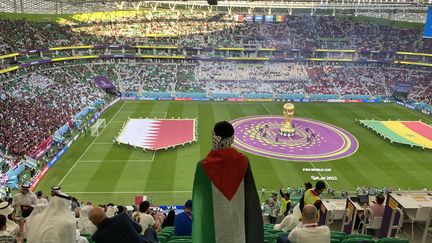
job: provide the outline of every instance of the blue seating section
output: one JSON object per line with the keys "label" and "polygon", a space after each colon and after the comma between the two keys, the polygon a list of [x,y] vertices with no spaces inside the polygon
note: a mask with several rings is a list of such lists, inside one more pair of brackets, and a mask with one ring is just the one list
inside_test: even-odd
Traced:
{"label": "blue seating section", "polygon": [[303,94],[280,94],[276,96],[277,99],[290,100],[297,99],[301,99],[305,98],[305,95]]}
{"label": "blue seating section", "polygon": [[333,99],[337,99],[339,98],[337,94],[313,94],[309,97],[313,100],[322,100]]}
{"label": "blue seating section", "polygon": [[142,97],[151,98],[172,98],[171,93],[167,92],[144,92],[142,95]]}
{"label": "blue seating section", "polygon": [[205,93],[193,92],[177,92],[176,95],[177,98],[205,98],[207,97]]}
{"label": "blue seating section", "polygon": [[254,94],[244,94],[244,98],[253,99],[269,99],[273,98],[273,95],[271,94],[264,94],[256,93]]}
{"label": "blue seating section", "polygon": [[211,96],[210,97],[215,99],[219,99],[236,98],[240,98],[240,95],[236,93],[213,93],[209,95]]}
{"label": "blue seating section", "polygon": [[371,99],[371,96],[367,95],[344,95],[344,98],[347,99],[358,100],[362,100]]}

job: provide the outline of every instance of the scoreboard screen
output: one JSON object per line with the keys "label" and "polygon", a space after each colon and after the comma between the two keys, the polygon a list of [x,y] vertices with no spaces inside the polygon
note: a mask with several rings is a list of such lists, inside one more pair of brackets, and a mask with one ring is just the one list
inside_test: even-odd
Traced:
{"label": "scoreboard screen", "polygon": [[432,38],[432,6],[429,6],[428,11],[428,13],[426,23],[424,29],[423,38]]}

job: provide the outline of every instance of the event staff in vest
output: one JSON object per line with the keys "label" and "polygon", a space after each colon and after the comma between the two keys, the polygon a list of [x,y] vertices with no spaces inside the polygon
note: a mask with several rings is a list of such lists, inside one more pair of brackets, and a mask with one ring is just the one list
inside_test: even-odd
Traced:
{"label": "event staff in vest", "polygon": [[308,189],[305,193],[303,197],[303,201],[302,199],[300,205],[300,210],[303,211],[304,204],[305,205],[311,204],[314,205],[319,211],[322,203],[320,196],[325,189],[326,187],[324,182],[322,181],[317,181],[315,187],[315,188]]}
{"label": "event staff in vest", "polygon": [[281,188],[280,190],[280,194],[282,198],[281,201],[281,213],[283,216],[283,217],[287,216],[290,210],[291,203],[290,196],[289,192],[285,193],[284,194]]}
{"label": "event staff in vest", "polygon": [[30,214],[32,209],[32,205],[36,205],[37,203],[37,197],[33,192],[29,191],[30,186],[28,185],[23,185],[22,184],[20,193],[16,194],[13,199],[13,204],[12,206],[16,209],[17,213],[17,216],[22,216],[26,217]]}

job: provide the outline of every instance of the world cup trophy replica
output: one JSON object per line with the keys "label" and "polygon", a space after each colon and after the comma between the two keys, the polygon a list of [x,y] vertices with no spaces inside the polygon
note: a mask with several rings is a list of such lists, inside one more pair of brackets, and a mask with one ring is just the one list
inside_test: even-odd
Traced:
{"label": "world cup trophy replica", "polygon": [[292,122],[291,124],[294,114],[294,105],[291,103],[285,103],[283,107],[283,114],[285,119],[284,123],[281,128],[279,133],[283,136],[291,137],[295,134],[295,130],[292,125]]}

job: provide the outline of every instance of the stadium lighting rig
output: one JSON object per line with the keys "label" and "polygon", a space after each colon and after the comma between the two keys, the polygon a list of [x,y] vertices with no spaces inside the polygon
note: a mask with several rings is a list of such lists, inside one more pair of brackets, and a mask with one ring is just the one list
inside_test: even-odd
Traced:
{"label": "stadium lighting rig", "polygon": [[76,13],[85,13],[99,11],[112,11],[117,10],[168,9],[173,10],[184,9],[192,11],[196,10],[214,12],[221,12],[230,14],[239,13],[256,14],[254,13],[267,14],[277,13],[280,14],[290,14],[295,13],[299,10],[304,11],[310,11],[311,15],[317,12],[335,13],[353,14],[367,11],[376,12],[380,11],[385,12],[397,11],[405,13],[425,13],[429,4],[432,0],[310,0],[298,1],[284,0],[262,1],[264,0],[252,1],[218,0],[131,0],[124,1],[116,0],[47,0],[43,1],[37,0],[0,0],[0,6],[3,6],[3,12],[24,13],[53,13],[57,14]]}

